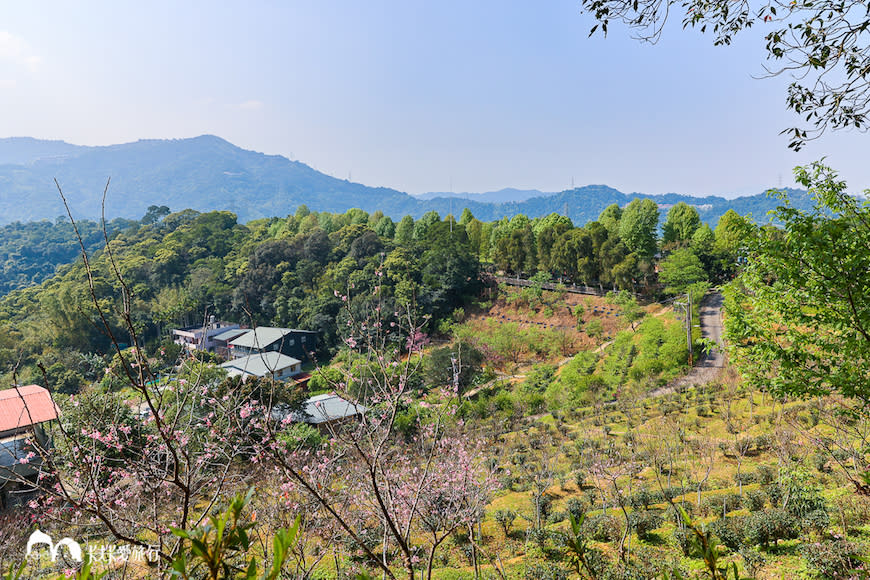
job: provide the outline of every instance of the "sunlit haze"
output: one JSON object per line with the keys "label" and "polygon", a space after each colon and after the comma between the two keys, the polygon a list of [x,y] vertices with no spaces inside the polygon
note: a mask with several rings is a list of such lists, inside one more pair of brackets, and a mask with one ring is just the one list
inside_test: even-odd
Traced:
{"label": "sunlit haze", "polygon": [[88,145],[105,145],[147,138],[179,138],[213,133],[245,148],[300,160],[325,173],[375,186],[387,186],[411,193],[431,191],[484,191],[510,187],[558,191],[574,185],[606,184],[627,192],[735,195],[757,193],[769,187],[793,185],[792,167],[824,156],[856,190],[870,186],[870,171],[857,133],[828,134],[796,155],[779,132],[797,121],[785,108],[787,78],[763,79],[763,30],[754,30],[731,47],[712,47],[712,40],[673,21],[658,45],[641,44],[624,28],[612,27],[608,38],[587,36],[592,23],[577,1],[531,2],[478,1],[404,2],[334,0],[327,2],[271,2],[5,3],[0,31],[0,136],[32,136]]}

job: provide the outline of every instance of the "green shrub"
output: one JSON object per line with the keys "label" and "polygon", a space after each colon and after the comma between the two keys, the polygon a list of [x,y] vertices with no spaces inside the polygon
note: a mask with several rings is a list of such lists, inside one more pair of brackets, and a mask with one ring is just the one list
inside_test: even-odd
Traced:
{"label": "green shrub", "polygon": [[679,525],[674,528],[673,535],[674,539],[684,556],[688,557],[692,557],[696,555],[696,545],[693,539],[693,531]]}
{"label": "green shrub", "polygon": [[[759,465],[755,472],[756,478],[758,482],[762,485],[769,485],[775,481],[776,477],[776,471],[771,466],[767,465]],[[758,446],[758,443],[755,444]]]}
{"label": "green shrub", "polygon": [[506,537],[510,536],[512,528],[517,516],[517,512],[513,510],[502,510],[504,509],[494,511],[494,518],[496,522],[502,529]]}
{"label": "green shrub", "polygon": [[751,578],[755,578],[760,570],[765,566],[766,560],[759,552],[754,549],[747,546],[743,546],[739,549],[739,553],[743,561],[744,568],[749,574]]}
{"label": "green shrub", "polygon": [[628,521],[629,528],[635,532],[641,540],[648,540],[652,532],[663,524],[663,518],[659,513],[646,510],[642,511],[634,511],[629,514]]}
{"label": "green shrub", "polygon": [[780,540],[794,539],[799,536],[799,527],[798,522],[794,516],[782,509],[772,509],[753,513],[745,518],[745,539],[751,545],[759,545],[765,547],[771,542],[775,544]]}
{"label": "green shrub", "polygon": [[826,502],[821,494],[822,489],[808,469],[800,465],[795,465],[783,474],[781,485],[789,500],[783,505],[791,514],[798,518],[802,518],[811,512],[826,509]]}
{"label": "green shrub", "polygon": [[715,521],[710,524],[710,529],[728,549],[735,553],[743,544],[744,526],[744,517],[727,517]]}
{"label": "green shrub", "polygon": [[569,576],[569,572],[553,563],[547,562],[545,563],[535,563],[526,566],[524,576],[525,580],[567,580]]}
{"label": "green shrub", "polygon": [[681,504],[677,504],[677,509],[670,505],[669,505],[665,511],[665,516],[666,520],[673,523],[678,526],[682,526],[683,518],[680,509],[686,512],[687,515],[691,517],[695,506],[691,503],[685,503]]}
{"label": "green shrub", "polygon": [[751,512],[757,511],[763,509],[767,498],[766,494],[762,491],[758,490],[750,490],[745,493],[743,497],[743,504],[744,508]]}
{"label": "green shrub", "polygon": [[[765,452],[771,450],[774,442],[772,435],[768,434],[761,434],[753,439],[753,444],[756,450],[760,452]],[[759,466],[759,472],[762,467],[770,467],[768,466]]]}
{"label": "green shrub", "polygon": [[862,562],[855,557],[867,554],[867,546],[857,543],[844,540],[808,543],[802,544],[799,549],[802,555],[809,565],[825,578],[848,578],[850,571],[862,566]]}
{"label": "green shrub", "polygon": [[657,503],[663,500],[661,493],[654,493],[645,488],[643,488],[629,496],[629,503],[633,509],[637,510],[641,509],[648,510],[651,504]]}
{"label": "green shrub", "polygon": [[322,442],[323,438],[318,429],[305,423],[293,423],[278,434],[278,440],[284,443],[289,450],[297,449],[301,447],[305,447],[309,449],[316,449]]}
{"label": "green shrub", "polygon": [[766,490],[767,495],[770,502],[773,507],[778,507],[783,499],[784,494],[782,488],[778,484],[774,484],[769,486]]}
{"label": "green shrub", "polygon": [[604,331],[602,322],[598,319],[593,319],[585,325],[586,332],[590,337],[598,339],[602,336]]}
{"label": "green shrub", "polygon": [[288,529],[275,530],[271,565],[266,559],[260,565],[250,549],[249,531],[255,526],[253,518],[244,517],[243,513],[250,502],[254,492],[252,487],[247,494],[234,496],[225,511],[209,516],[208,520],[189,530],[173,528],[171,532],[179,538],[180,549],[171,566],[171,575],[183,578],[198,577],[215,579],[237,577],[240,570],[245,572],[245,577],[273,580],[283,576],[283,567],[296,545],[301,516],[297,516],[294,525]]}
{"label": "green shrub", "polygon": [[742,506],[743,501],[741,495],[730,493],[705,498],[702,504],[702,509],[707,513],[718,515],[726,514],[738,509]]}
{"label": "green shrub", "polygon": [[525,379],[522,384],[522,389],[527,392],[544,393],[551,382],[556,371],[556,366],[545,364],[537,364],[527,374]]}
{"label": "green shrub", "polygon": [[587,511],[587,507],[586,503],[579,499],[575,498],[570,498],[566,503],[566,511],[577,520],[580,521]]}
{"label": "green shrub", "polygon": [[585,518],[582,526],[584,533],[596,540],[604,542],[613,541],[619,538],[621,534],[621,526],[619,522],[615,517],[600,514]]}
{"label": "green shrub", "polygon": [[831,525],[830,517],[827,511],[822,509],[809,512],[801,518],[801,525],[804,529],[819,533],[823,532]]}
{"label": "green shrub", "polygon": [[670,499],[672,500],[677,497],[686,493],[691,490],[687,488],[678,486],[672,486],[663,489],[661,493],[663,499]]}

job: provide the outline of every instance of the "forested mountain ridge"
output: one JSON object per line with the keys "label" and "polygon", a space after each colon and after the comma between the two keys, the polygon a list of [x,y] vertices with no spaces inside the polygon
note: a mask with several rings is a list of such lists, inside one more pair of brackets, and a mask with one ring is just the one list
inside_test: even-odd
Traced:
{"label": "forested mountain ridge", "polygon": [[[57,267],[77,260],[80,256],[81,248],[71,223],[60,218],[54,223],[47,220],[25,223],[16,222],[0,227],[0,297],[13,290],[40,283],[55,272]],[[121,229],[136,226],[137,222],[117,218],[107,223],[104,231],[99,223],[87,220],[77,221],[77,227],[87,252],[92,252],[105,246],[105,235],[111,236]]]}
{"label": "forested mountain ridge", "polygon": [[[402,205],[415,202],[409,195],[384,188],[372,188],[327,176],[302,163],[241,149],[217,137],[203,136],[191,139],[171,140],[152,140],[102,147],[73,148],[61,156],[39,156],[33,147],[28,164],[10,163],[0,156],[0,194],[0,211],[7,221],[49,219],[65,213],[53,181],[58,178],[75,216],[92,219],[100,217],[100,205],[107,178],[112,180],[106,202],[106,216],[137,218],[151,205],[166,205],[174,209],[229,210],[239,215],[241,221],[292,213],[298,205],[305,204],[326,211],[343,211],[354,205],[392,208],[400,214],[408,213]],[[0,154],[10,148],[0,140]]]}
{"label": "forested mountain ridge", "polygon": [[[53,181],[57,177],[76,217],[96,220],[101,214],[102,194],[108,177],[112,177],[106,202],[106,216],[135,219],[143,215],[150,205],[165,205],[174,210],[192,208],[199,211],[228,210],[236,214],[240,222],[292,214],[303,203],[312,210],[341,213],[355,206],[369,212],[381,211],[397,220],[406,215],[418,218],[428,211],[458,215],[467,207],[481,220],[490,221],[521,214],[532,218],[566,210],[573,223],[582,224],[595,219],[605,207],[614,203],[624,206],[636,197],[648,197],[664,208],[680,201],[696,206],[702,218],[713,226],[728,209],[760,219],[778,203],[764,194],[732,199],[711,196],[702,198],[675,194],[658,195],[626,194],[604,185],[592,185],[523,200],[495,203],[484,200],[439,197],[424,200],[393,189],[373,187],[331,177],[297,161],[242,149],[218,137],[206,135],[194,138],[170,140],[143,140],[132,143],[95,147],[74,146],[60,141],[43,141],[27,138],[0,138],[0,223],[53,219],[65,213]],[[809,207],[809,201],[802,192],[790,191],[791,202],[798,207]]]}
{"label": "forested mountain ridge", "polygon": [[492,191],[480,193],[462,192],[429,192],[413,196],[422,200],[429,200],[439,198],[447,198],[462,199],[487,203],[521,202],[533,198],[553,195],[557,192],[544,192],[536,189],[528,190],[523,190],[512,188],[504,188],[497,191]]}

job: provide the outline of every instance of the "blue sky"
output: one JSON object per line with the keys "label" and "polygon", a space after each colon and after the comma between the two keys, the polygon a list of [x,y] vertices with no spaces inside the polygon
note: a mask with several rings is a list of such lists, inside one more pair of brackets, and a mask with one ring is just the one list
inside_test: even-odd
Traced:
{"label": "blue sky", "polygon": [[416,193],[427,191],[484,191],[507,187],[559,190],[575,185],[604,183],[628,192],[736,195],[757,193],[770,186],[792,185],[791,167],[825,156],[856,191],[870,187],[870,165],[864,161],[863,134],[832,132],[796,155],[778,132],[796,121],[785,109],[785,78],[756,79],[763,71],[763,31],[757,29],[730,47],[712,47],[712,40],[672,22],[658,45],[644,44],[631,39],[629,30],[613,26],[608,37],[587,37],[592,18],[580,13],[578,1],[418,1],[291,0],[282,2],[77,2],[3,3],[0,36],[0,136],[31,136],[91,145],[214,133],[244,148],[291,157],[335,176]]}

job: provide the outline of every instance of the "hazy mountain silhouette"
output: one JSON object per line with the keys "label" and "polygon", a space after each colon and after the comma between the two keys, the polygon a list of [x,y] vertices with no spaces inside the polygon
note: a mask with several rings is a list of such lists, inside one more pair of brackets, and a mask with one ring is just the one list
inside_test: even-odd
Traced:
{"label": "hazy mountain silhouette", "polygon": [[[467,206],[477,218],[487,221],[522,213],[532,217],[566,212],[578,226],[595,218],[609,204],[625,205],[635,197],[650,197],[665,208],[682,200],[698,207],[701,218],[713,225],[728,208],[743,214],[752,213],[758,220],[778,202],[762,194],[728,200],[722,197],[696,197],[674,194],[661,195],[625,194],[604,185],[591,185],[557,193],[510,189],[480,194],[429,194],[417,198],[393,189],[371,187],[323,174],[298,161],[242,149],[218,137],[207,135],[189,139],[147,140],[110,146],[88,147],[22,137],[0,139],[0,223],[56,218],[65,213],[53,180],[58,178],[76,218],[99,218],[102,194],[107,178],[112,177],[105,208],[107,217],[140,218],[150,205],[167,205],[174,211],[189,208],[204,211],[223,209],[235,212],[241,221],[291,214],[301,203],[316,211],[343,212],[355,206],[370,212],[380,210],[397,220],[408,213],[416,218],[433,209],[443,216],[451,211],[458,217]],[[798,207],[808,207],[807,195],[794,191],[792,202]]]}

